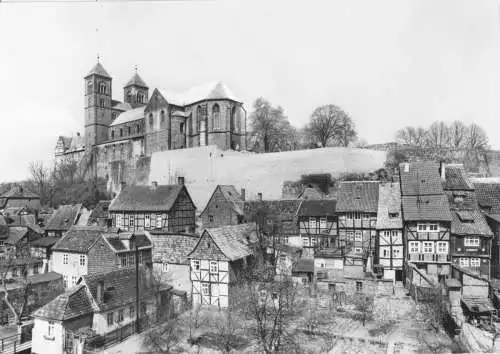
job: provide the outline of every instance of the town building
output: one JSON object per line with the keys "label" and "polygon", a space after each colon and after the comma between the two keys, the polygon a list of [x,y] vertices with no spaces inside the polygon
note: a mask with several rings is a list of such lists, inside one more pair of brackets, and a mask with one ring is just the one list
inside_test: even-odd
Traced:
{"label": "town building", "polygon": [[401,205],[401,192],[399,183],[381,183],[379,187],[379,193],[377,217],[376,227],[377,231],[375,264],[379,266],[385,279],[391,279],[395,281],[403,281],[403,275],[404,248],[403,237],[403,225]]}
{"label": "town building", "polygon": [[442,164],[441,171],[443,186],[448,199],[452,215],[450,251],[452,263],[457,266],[462,267],[489,279],[490,275],[491,244],[492,244],[493,233],[487,223],[485,217],[481,212],[478,205],[474,187],[467,177],[466,173],[462,165],[448,165]]}
{"label": "town building", "polygon": [[82,227],[72,226],[52,248],[52,270],[63,275],[66,290],[75,285],[81,276],[89,274],[94,274],[113,271],[122,268],[135,268],[137,258],[140,265],[152,261],[152,246],[150,240],[144,233],[120,232],[111,232],[107,228],[86,226]]}
{"label": "town building", "polygon": [[165,230],[171,232],[194,232],[196,224],[195,215],[196,207],[193,202],[184,183],[183,177],[179,177],[179,184],[167,185],[158,185],[155,181],[150,186],[126,185],[114,200],[109,207],[109,211],[112,221],[112,225],[126,231],[147,230]]}
{"label": "town building", "polygon": [[478,205],[484,216],[490,228],[493,233],[493,237],[491,247],[491,278],[500,278],[500,181],[487,178],[476,178],[472,180],[474,186]]}
{"label": "town building", "polygon": [[194,248],[189,254],[192,288],[192,304],[213,305],[223,308],[228,307],[231,297],[232,286],[252,260],[253,252],[251,244],[257,240],[255,223],[225,226],[219,228],[205,229]]}
{"label": "town building", "polygon": [[88,226],[111,226],[112,222],[111,218],[109,214],[109,206],[111,202],[110,200],[100,200],[96,205],[91,211],[88,221]]}
{"label": "town building", "polygon": [[78,204],[66,205],[61,205],[53,212],[46,225],[44,229],[47,236],[56,237],[60,237],[70,228],[75,225],[78,226],[86,226],[90,215],[90,211],[81,204],[77,203]]}
{"label": "town building", "polygon": [[378,209],[379,187],[379,182],[369,181],[349,181],[340,183],[336,210],[338,217],[338,231],[339,247],[345,249],[347,253],[352,252],[362,255],[366,259],[371,258],[372,262],[375,250],[377,213]]}
{"label": "town building", "polygon": [[59,166],[62,164],[78,163],[82,159],[85,152],[85,138],[78,131],[75,136],[65,137],[67,136],[59,136],[56,143],[55,152],[55,167]]}
{"label": "town building", "polygon": [[243,223],[244,219],[244,213],[245,189],[241,189],[241,195],[233,185],[217,185],[204,210],[199,214],[202,221],[203,228],[210,228],[231,225],[235,225]]}
{"label": "town building", "polygon": [[30,250],[31,256],[42,260],[43,264],[42,267],[44,272],[48,272],[52,271],[52,248],[55,244],[60,238],[58,237],[51,237],[45,236],[47,237],[41,237],[29,243]]}
{"label": "town building", "polygon": [[30,243],[40,238],[42,235],[32,230],[31,228],[27,227],[14,226],[8,228],[8,233],[7,238],[3,239],[1,243],[0,252],[3,252],[4,254],[15,253],[20,253],[28,247]]}
{"label": "town building", "polygon": [[30,209],[35,210],[40,208],[40,196],[24,187],[20,186],[14,186],[8,191],[0,196],[0,211],[9,208],[21,208],[26,207]]}
{"label": "town building", "polygon": [[337,249],[337,229],[336,200],[303,200],[300,204],[297,214],[297,218],[299,225],[299,230],[304,251],[304,256],[314,258],[315,250],[321,252],[325,250]]}
{"label": "town building", "polygon": [[153,246],[153,268],[155,272],[155,276],[158,276],[162,281],[172,285],[175,290],[183,291],[190,295],[192,287],[190,275],[190,264],[187,256],[194,248],[199,239],[198,235],[189,234],[171,233],[163,231],[151,231],[150,235]]}
{"label": "town building", "polygon": [[33,313],[34,323],[32,342],[32,353],[51,353],[55,354],[72,353],[81,353],[90,347],[97,347],[108,343],[110,338],[115,338],[118,330],[125,337],[135,333],[137,324],[146,329],[155,317],[167,315],[170,308],[171,296],[169,287],[157,288],[154,284],[150,270],[141,268],[139,272],[139,279],[137,279],[136,269],[120,269],[109,272],[82,276],[76,285]]}
{"label": "town building", "polygon": [[414,263],[420,270],[425,271],[428,276],[436,282],[443,283],[450,275],[450,233],[452,217],[448,200],[442,186],[438,163],[425,161],[424,162],[404,163],[400,164],[400,176],[403,219],[403,231],[405,247],[405,262]]}

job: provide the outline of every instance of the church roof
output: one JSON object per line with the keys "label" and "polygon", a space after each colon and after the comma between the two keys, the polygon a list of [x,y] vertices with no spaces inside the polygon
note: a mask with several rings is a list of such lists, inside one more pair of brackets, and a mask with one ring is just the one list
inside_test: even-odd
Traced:
{"label": "church roof", "polygon": [[126,87],[135,85],[136,86],[145,87],[143,88],[148,88],[148,87],[141,77],[139,76],[137,72],[134,75],[128,82],[125,86]]}
{"label": "church roof", "polygon": [[219,81],[220,82],[210,82],[193,87],[183,92],[176,92],[160,89],[159,91],[162,95],[169,103],[180,106],[189,105],[201,101],[211,99],[229,99],[234,101],[241,102],[231,91],[226,85]]}
{"label": "church roof", "polygon": [[134,109],[126,111],[122,113],[112,122],[110,126],[114,126],[125,123],[137,120],[144,118],[144,113],[146,106],[144,105]]}
{"label": "church roof", "polygon": [[93,75],[98,75],[104,77],[111,78],[111,77],[100,63],[101,62],[98,62],[85,77],[87,77]]}
{"label": "church roof", "polygon": [[133,109],[129,102],[122,102],[114,100],[113,99],[113,103],[112,108],[117,110],[126,111]]}

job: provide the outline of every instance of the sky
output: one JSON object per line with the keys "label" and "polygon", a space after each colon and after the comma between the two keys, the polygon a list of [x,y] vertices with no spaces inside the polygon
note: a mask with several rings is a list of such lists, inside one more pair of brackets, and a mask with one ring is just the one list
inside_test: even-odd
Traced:
{"label": "sky", "polygon": [[250,113],[254,99],[262,95],[273,104],[282,106],[292,124],[300,128],[307,122],[313,109],[322,104],[335,104],[350,114],[355,122],[359,136],[369,143],[393,141],[396,130],[407,125],[427,126],[436,119],[450,122],[457,119],[480,124],[489,134],[491,146],[500,150],[500,134],[496,134],[500,113],[500,0],[433,0],[265,1],[261,0],[161,1],[34,2],[22,0],[5,0],[0,5],[0,116],[3,134],[0,140],[0,182],[26,178],[30,161],[52,162],[57,136],[83,132],[84,77],[100,57],[100,61],[113,78],[113,97],[123,100],[123,86],[133,74],[135,65],[151,89],[181,90],[211,80],[222,80],[244,103]]}

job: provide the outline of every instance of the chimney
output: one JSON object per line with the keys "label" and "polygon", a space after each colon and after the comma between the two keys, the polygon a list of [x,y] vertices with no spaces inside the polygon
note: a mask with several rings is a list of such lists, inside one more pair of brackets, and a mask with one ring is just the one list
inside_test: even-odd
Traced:
{"label": "chimney", "polygon": [[184,185],[184,177],[180,176],[178,178],[178,184],[180,185]]}
{"label": "chimney", "polygon": [[261,201],[262,201],[262,192],[259,192],[258,195],[258,200]]}
{"label": "chimney", "polygon": [[156,190],[156,189],[158,185],[159,184],[155,181],[153,181],[151,187],[151,189]]}
{"label": "chimney", "polygon": [[246,193],[245,188],[241,188],[241,194],[240,192],[241,196],[241,200],[244,201],[245,201],[246,195]]}
{"label": "chimney", "polygon": [[97,301],[98,303],[102,303],[104,299],[104,281],[100,280],[97,286]]}

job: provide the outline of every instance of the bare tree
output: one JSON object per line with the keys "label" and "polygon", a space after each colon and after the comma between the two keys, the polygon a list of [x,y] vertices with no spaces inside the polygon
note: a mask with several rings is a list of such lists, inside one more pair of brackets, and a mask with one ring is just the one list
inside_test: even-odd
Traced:
{"label": "bare tree", "polygon": [[465,146],[468,133],[468,129],[463,123],[463,122],[457,120],[452,123],[449,128],[450,144],[451,147],[457,149],[466,147]]}
{"label": "bare tree", "polygon": [[489,148],[487,135],[483,128],[476,124],[471,124],[468,129],[467,142],[467,148],[471,150],[482,151],[486,150]]}
{"label": "bare tree", "polygon": [[396,132],[396,139],[399,143],[403,144],[412,145],[416,144],[415,140],[416,134],[416,130],[415,128],[411,126],[407,126],[407,127],[401,129]]}
{"label": "bare tree", "polygon": [[236,310],[231,307],[223,311],[219,311],[213,322],[213,327],[215,328],[217,336],[216,340],[214,344],[219,350],[226,354],[230,353],[241,345],[241,337],[242,330],[241,319],[237,315]]}
{"label": "bare tree", "polygon": [[171,354],[184,352],[180,345],[182,338],[182,334],[179,327],[177,319],[171,319],[147,332],[144,338],[144,343],[147,348],[149,353],[160,354]]}
{"label": "bare tree", "polygon": [[334,140],[339,138],[340,130],[342,123],[342,118],[348,115],[342,109],[332,104],[321,106],[316,108],[311,115],[309,123],[306,127],[306,131],[309,133],[311,137],[320,143],[322,147],[325,147]]}
{"label": "bare tree", "polygon": [[202,316],[200,309],[201,309],[200,304],[195,305],[184,318],[186,324],[188,329],[188,342],[192,345],[197,344],[198,340],[198,334],[197,332],[199,328],[203,326],[206,321],[205,316]]}
{"label": "bare tree", "polygon": [[371,295],[359,294],[353,298],[356,310],[360,312],[363,327],[365,327],[367,321],[371,320],[373,318],[374,300],[373,296]]}
{"label": "bare tree", "polygon": [[44,204],[47,202],[47,197],[50,181],[49,176],[50,178],[49,169],[44,166],[43,162],[39,161],[35,161],[30,163],[29,168],[30,175],[32,180],[36,187],[41,200],[41,203]]}
{"label": "bare tree", "polygon": [[443,322],[446,311],[446,300],[443,294],[441,287],[431,288],[429,295],[425,300],[420,303],[420,311],[430,328],[433,328],[437,332],[438,332]]}
{"label": "bare tree", "polygon": [[438,149],[443,148],[449,146],[450,138],[449,129],[445,122],[440,121],[432,123],[427,132],[426,143],[427,146],[432,147]]}

